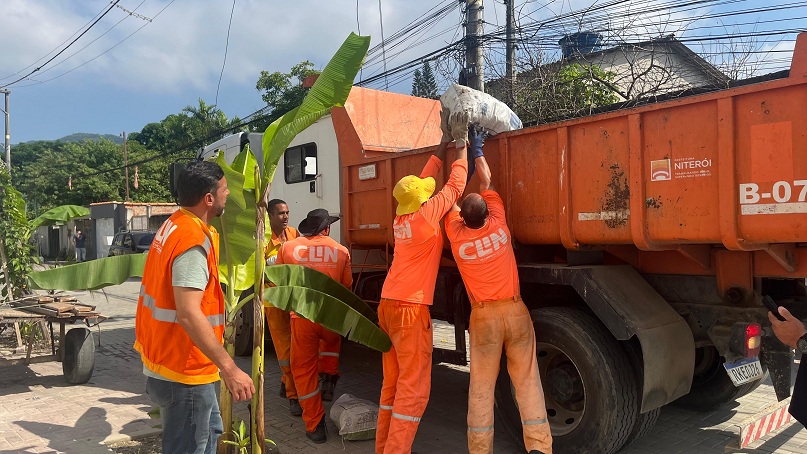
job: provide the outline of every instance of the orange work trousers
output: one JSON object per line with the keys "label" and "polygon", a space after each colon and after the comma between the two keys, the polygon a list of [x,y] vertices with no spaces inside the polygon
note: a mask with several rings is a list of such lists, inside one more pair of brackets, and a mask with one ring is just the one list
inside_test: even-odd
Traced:
{"label": "orange work trousers", "polygon": [[519,296],[502,301],[473,303],[469,326],[470,342],[470,379],[467,422],[468,426],[468,446],[470,454],[492,454],[494,437],[494,390],[500,367],[502,348],[507,356],[507,368],[513,385],[522,423],[523,437],[527,451],[538,450],[545,454],[552,454],[552,439],[536,357],[535,334],[530,314]]}
{"label": "orange work trousers", "polygon": [[307,432],[313,432],[325,413],[321,397],[321,390],[319,386],[319,373],[338,375],[339,354],[342,336],[304,318],[294,317],[291,320],[292,345],[291,352],[291,368],[298,395],[299,402],[303,411],[303,418]]}
{"label": "orange work trousers", "polygon": [[428,305],[406,303],[392,300],[382,299],[378,308],[379,326],[391,337],[392,345],[390,351],[382,354],[383,376],[376,436],[375,454],[409,454],[422,416],[428,403],[430,391],[433,341],[433,330]]}
{"label": "orange work trousers", "polygon": [[266,320],[282,374],[281,380],[285,386],[287,399],[297,399],[297,393],[291,369],[290,360],[291,336],[290,313],[272,306],[264,305],[264,311]]}

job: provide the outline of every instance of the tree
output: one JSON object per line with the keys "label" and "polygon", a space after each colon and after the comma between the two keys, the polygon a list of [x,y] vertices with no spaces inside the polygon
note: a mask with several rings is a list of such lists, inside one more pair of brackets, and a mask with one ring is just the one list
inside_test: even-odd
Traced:
{"label": "tree", "polygon": [[436,80],[434,74],[428,61],[424,61],[422,68],[422,71],[419,69],[415,71],[413,79],[412,90],[412,95],[415,96],[433,99],[437,99],[439,98]]}
{"label": "tree", "polygon": [[291,67],[288,73],[262,71],[256,83],[256,87],[270,111],[262,120],[255,123],[251,129],[262,131],[272,122],[301,104],[309,88],[302,86],[305,79],[313,75],[319,75],[320,71],[315,70],[312,62],[305,60]]}
{"label": "tree", "polygon": [[25,292],[27,288],[27,278],[34,262],[34,247],[28,242],[30,231],[25,212],[25,203],[21,193],[12,186],[7,167],[0,165],[0,277],[0,301],[11,300]]}

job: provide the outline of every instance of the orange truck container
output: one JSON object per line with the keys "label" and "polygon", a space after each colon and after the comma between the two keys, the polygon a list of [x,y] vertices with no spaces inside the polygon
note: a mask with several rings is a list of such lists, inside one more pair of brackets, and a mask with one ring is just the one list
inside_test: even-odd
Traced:
{"label": "orange truck container", "polygon": [[[523,298],[534,314],[540,365],[557,452],[613,453],[651,428],[662,406],[674,401],[692,409],[711,410],[751,391],[770,373],[779,400],[789,397],[793,353],[764,329],[761,353],[747,349],[759,342],[757,325],[769,325],[761,297],[766,295],[806,317],[807,237],[807,127],[800,126],[807,117],[807,33],[799,37],[789,74],[721,90],[524,129],[489,138],[484,147],[495,185],[505,202],[519,262]],[[371,251],[360,256],[381,258],[354,264],[361,272],[355,289],[367,299],[377,299],[384,273],[367,270],[390,260],[395,202],[391,190],[399,177],[419,173],[439,140],[439,102],[356,87],[344,108],[333,109],[332,117],[341,159],[343,240],[351,248]],[[455,324],[458,350],[437,355],[442,360],[465,362],[464,331],[470,310],[464,290],[447,249],[436,292],[433,316]],[[497,390],[497,412],[509,429],[518,434],[521,428],[506,373],[501,374]],[[439,188],[451,166],[444,165]]]}

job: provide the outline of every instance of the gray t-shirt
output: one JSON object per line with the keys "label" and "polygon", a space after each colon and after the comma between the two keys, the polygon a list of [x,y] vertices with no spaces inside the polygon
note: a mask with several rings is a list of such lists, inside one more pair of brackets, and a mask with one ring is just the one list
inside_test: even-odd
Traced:
{"label": "gray t-shirt", "polygon": [[[184,287],[205,290],[209,279],[209,275],[207,265],[207,258],[205,250],[200,246],[195,246],[174,259],[172,266],[172,285],[175,287]],[[144,366],[143,371],[146,376],[168,381],[174,381],[149,370]]]}

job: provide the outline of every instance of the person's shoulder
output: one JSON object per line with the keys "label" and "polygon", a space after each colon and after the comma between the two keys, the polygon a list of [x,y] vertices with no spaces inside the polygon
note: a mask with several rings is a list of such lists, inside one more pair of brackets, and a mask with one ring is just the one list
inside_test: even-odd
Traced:
{"label": "person's shoulder", "polygon": [[295,239],[301,236],[299,232],[296,228],[289,226],[287,228],[286,226],[286,231],[287,239],[292,240],[290,239]]}

